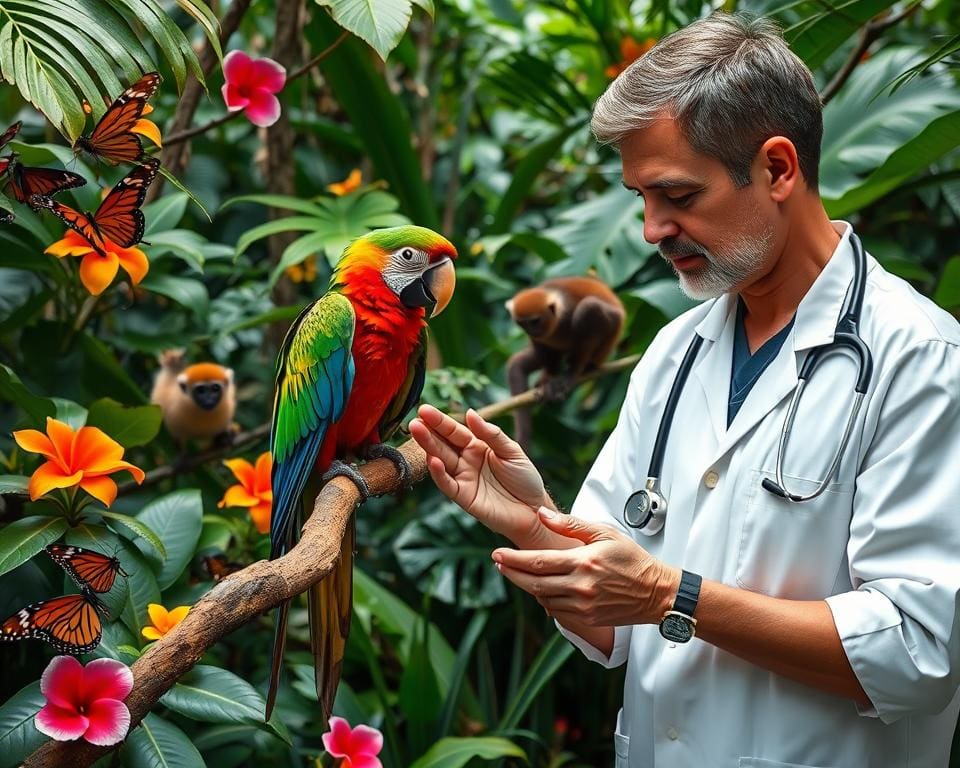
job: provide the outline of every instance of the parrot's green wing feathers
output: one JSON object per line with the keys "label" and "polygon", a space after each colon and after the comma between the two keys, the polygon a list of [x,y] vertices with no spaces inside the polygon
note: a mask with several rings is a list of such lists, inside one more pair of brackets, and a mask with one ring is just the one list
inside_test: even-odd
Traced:
{"label": "parrot's green wing feathers", "polygon": [[345,295],[330,292],[303,311],[287,334],[279,355],[271,439],[273,457],[271,539],[274,557],[288,545],[288,537],[302,493],[328,428],[342,416],[353,383],[354,363],[351,352],[355,321],[354,309]]}
{"label": "parrot's green wing feathers", "polygon": [[414,347],[408,361],[408,373],[400,389],[388,407],[380,423],[379,432],[381,440],[385,442],[398,428],[404,418],[418,403],[424,386],[426,366],[426,359],[428,343],[428,330],[425,325],[421,331],[418,345]]}

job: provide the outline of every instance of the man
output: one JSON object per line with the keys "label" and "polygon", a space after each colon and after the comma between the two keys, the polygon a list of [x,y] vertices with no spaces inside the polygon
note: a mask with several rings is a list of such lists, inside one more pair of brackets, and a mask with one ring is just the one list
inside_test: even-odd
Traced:
{"label": "man", "polygon": [[[439,489],[517,546],[492,553],[502,574],[537,598],[568,638],[590,658],[608,667],[628,663],[623,707],[615,731],[616,766],[671,768],[945,768],[958,712],[960,557],[960,438],[960,329],[953,319],[867,256],[859,333],[873,357],[862,404],[844,441],[859,366],[845,353],[826,356],[806,382],[785,452],[778,445],[802,365],[815,348],[833,342],[845,300],[854,289],[857,255],[850,225],[828,219],[816,190],[822,116],[810,73],[769,22],[716,14],[667,37],[618,77],[596,104],[592,126],[599,139],[619,146],[625,185],[644,198],[645,236],[670,261],[688,295],[708,300],[664,327],[636,368],[617,424],[567,516],[558,515],[534,466],[509,437],[471,412],[463,426],[425,405],[411,427]],[[669,504],[662,529],[640,533],[624,525],[624,503],[646,484],[655,438],[682,360],[694,338],[701,339],[670,424],[658,486]],[[810,496],[826,477],[824,493],[796,502],[768,490],[776,479],[791,494]]]}

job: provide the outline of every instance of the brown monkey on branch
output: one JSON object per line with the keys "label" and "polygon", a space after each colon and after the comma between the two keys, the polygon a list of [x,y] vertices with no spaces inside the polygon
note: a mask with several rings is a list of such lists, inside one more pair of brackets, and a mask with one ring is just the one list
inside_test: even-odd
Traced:
{"label": "brown monkey on branch", "polygon": [[[545,400],[556,402],[562,401],[569,395],[578,376],[602,364],[612,352],[621,332],[625,316],[623,305],[613,291],[599,279],[591,277],[561,277],[548,280],[537,286],[520,291],[505,304],[513,319],[530,337],[530,346],[514,354],[507,363],[507,376],[511,394],[517,394],[528,389],[528,377],[536,370],[543,370],[539,383]],[[528,447],[532,430],[529,410],[525,408],[514,411],[515,438],[524,448]]]}

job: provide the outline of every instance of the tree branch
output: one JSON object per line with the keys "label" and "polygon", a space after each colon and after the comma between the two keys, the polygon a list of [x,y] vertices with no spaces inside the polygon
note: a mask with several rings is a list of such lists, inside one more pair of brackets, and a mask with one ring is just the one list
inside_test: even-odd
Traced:
{"label": "tree branch", "polygon": [[[204,653],[222,638],[285,601],[296,597],[324,578],[337,563],[346,526],[359,501],[357,489],[347,478],[337,477],[324,486],[316,500],[313,512],[303,528],[301,540],[285,556],[273,561],[259,561],[221,580],[195,605],[179,625],[148,647],[132,666],[135,686],[125,702],[131,714],[131,727],[137,726],[165,692],[200,661]],[[23,768],[86,768],[116,747],[99,747],[84,741],[51,741],[45,743],[25,760]],[[387,458],[364,463],[359,469],[374,495],[386,495],[402,490],[395,465]],[[535,389],[478,410],[484,418],[494,418],[515,408],[539,401],[539,391]],[[413,441],[409,440],[398,448],[412,468],[412,484],[420,483],[427,475],[425,452]],[[641,357],[637,355],[611,362],[577,379],[578,383],[598,378],[632,367]]]}

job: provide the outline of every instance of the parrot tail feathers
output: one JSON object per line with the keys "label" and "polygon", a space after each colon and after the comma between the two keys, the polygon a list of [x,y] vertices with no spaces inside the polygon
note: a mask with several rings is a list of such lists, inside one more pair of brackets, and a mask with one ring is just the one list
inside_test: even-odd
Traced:
{"label": "parrot tail feathers", "polygon": [[274,707],[278,691],[281,671],[285,648],[287,622],[290,604],[289,600],[280,604],[276,617],[274,645],[268,692],[266,701],[264,721],[269,722]]}
{"label": "parrot tail feathers", "polygon": [[315,681],[324,727],[332,713],[337,690],[341,677],[343,660],[352,617],[353,557],[355,541],[355,524],[352,516],[347,524],[342,546],[341,555],[332,572],[310,590],[308,603],[311,643],[315,665]]}

